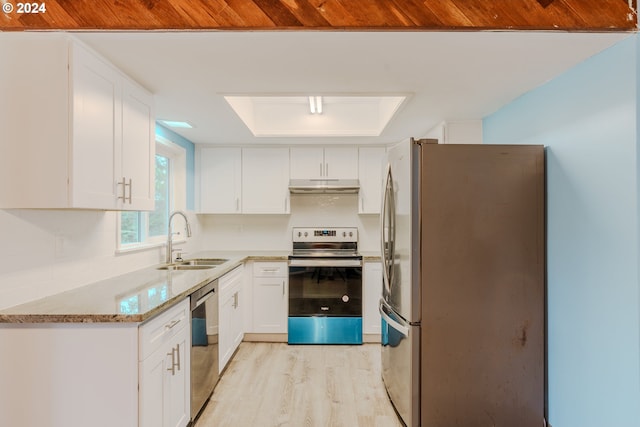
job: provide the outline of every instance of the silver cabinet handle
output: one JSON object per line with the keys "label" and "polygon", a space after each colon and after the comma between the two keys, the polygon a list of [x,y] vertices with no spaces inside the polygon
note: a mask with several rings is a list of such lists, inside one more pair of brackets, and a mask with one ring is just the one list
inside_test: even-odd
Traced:
{"label": "silver cabinet handle", "polygon": [[240,198],[236,197],[236,212],[239,212],[239,199]]}
{"label": "silver cabinet handle", "polygon": [[165,325],[166,330],[167,329],[171,329],[177,325],[179,322],[180,324],[180,320],[174,320],[169,324]]}
{"label": "silver cabinet handle", "polygon": [[324,164],[320,163],[320,175],[322,178],[323,174],[323,165]]}
{"label": "silver cabinet handle", "polygon": [[180,349],[179,343],[176,346],[176,351],[177,357],[176,355],[177,363],[177,368],[179,372],[181,369]]}
{"label": "silver cabinet handle", "polygon": [[175,350],[176,349],[172,348],[170,353],[167,353],[167,356],[171,356],[172,360],[171,361],[171,365],[168,369],[167,367],[167,371],[171,371],[172,375],[175,375],[175,368],[176,364],[175,363]]}
{"label": "silver cabinet handle", "polygon": [[284,297],[285,293],[285,282],[283,279],[282,284],[282,294]]}
{"label": "silver cabinet handle", "polygon": [[327,162],[325,165],[325,177],[329,177],[329,165]]}
{"label": "silver cabinet handle", "polygon": [[130,206],[132,203],[132,180],[130,177],[128,185],[129,189],[129,195],[128,199]]}
{"label": "silver cabinet handle", "polygon": [[122,199],[124,203],[125,201],[126,203],[126,180],[124,176],[122,179],[122,182],[118,181],[117,182],[117,186],[122,186],[122,195],[117,197],[118,200]]}
{"label": "silver cabinet handle", "polygon": [[[181,370],[180,353],[180,348],[178,343],[174,349],[172,346],[171,352],[166,354],[168,355],[166,356],[171,356],[172,360],[171,361],[171,365],[167,370],[167,371],[171,371],[172,375],[175,375],[176,367],[179,372]],[[177,357],[176,355],[177,352]],[[176,361],[177,358],[177,363]]]}
{"label": "silver cabinet handle", "polygon": [[238,307],[238,293],[237,291],[234,295],[234,302],[233,307],[236,308]]}

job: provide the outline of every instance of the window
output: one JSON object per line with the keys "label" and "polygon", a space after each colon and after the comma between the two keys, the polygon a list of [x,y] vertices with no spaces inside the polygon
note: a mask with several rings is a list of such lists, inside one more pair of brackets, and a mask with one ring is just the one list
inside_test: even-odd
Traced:
{"label": "window", "polygon": [[170,212],[183,204],[185,197],[175,197],[174,188],[184,188],[184,182],[185,156],[184,149],[164,139],[159,139],[156,144],[155,169],[155,210],[150,212],[138,212],[132,211],[119,213],[118,226],[118,247],[120,251],[158,245],[164,243],[167,237],[168,219]]}

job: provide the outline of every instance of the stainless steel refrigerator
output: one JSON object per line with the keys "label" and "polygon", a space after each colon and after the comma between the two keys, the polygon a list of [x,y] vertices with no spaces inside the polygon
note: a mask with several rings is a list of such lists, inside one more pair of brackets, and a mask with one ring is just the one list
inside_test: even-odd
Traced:
{"label": "stainless steel refrigerator", "polygon": [[381,221],[383,270],[383,293],[380,305],[382,320],[382,374],[388,395],[406,426],[439,427],[541,427],[545,425],[546,376],[545,371],[545,216],[544,150],[542,146],[504,145],[443,145],[431,140],[409,140],[392,147],[388,152]]}

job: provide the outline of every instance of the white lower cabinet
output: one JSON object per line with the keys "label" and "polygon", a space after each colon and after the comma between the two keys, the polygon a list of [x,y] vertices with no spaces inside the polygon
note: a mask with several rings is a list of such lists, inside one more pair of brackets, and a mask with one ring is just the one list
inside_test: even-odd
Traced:
{"label": "white lower cabinet", "polygon": [[190,420],[190,327],[189,298],[177,304],[144,323],[68,323],[0,324],[0,380],[0,426],[43,427],[185,427]]}
{"label": "white lower cabinet", "polygon": [[363,334],[375,334],[379,336],[381,332],[381,317],[379,313],[378,307],[382,294],[382,267],[380,262],[365,262],[363,270]]}
{"label": "white lower cabinet", "polygon": [[186,300],[143,325],[139,329],[140,340],[139,385],[139,427],[185,427],[190,420],[190,326],[189,299]]}
{"label": "white lower cabinet", "polygon": [[252,327],[251,332],[256,333],[287,333],[288,309],[288,267],[287,262],[253,262],[252,303],[253,308]]}
{"label": "white lower cabinet", "polygon": [[223,371],[232,356],[244,337],[244,331],[243,312],[245,305],[243,289],[244,273],[244,266],[240,266],[221,277],[218,281],[219,291],[219,372]]}

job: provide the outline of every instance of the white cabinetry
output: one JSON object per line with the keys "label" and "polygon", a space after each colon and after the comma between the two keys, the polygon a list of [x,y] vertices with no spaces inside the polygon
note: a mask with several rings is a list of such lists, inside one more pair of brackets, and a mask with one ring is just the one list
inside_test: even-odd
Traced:
{"label": "white cabinetry", "polygon": [[3,36],[0,54],[12,67],[0,67],[0,126],[3,130],[1,145],[4,153],[0,160],[0,203],[2,208],[73,208],[119,210],[153,210],[153,170],[155,149],[153,97],[107,61],[80,43],[64,34],[41,34],[21,33]]}
{"label": "white cabinetry", "polygon": [[343,147],[293,147],[290,149],[291,161],[291,179],[358,179],[358,150],[356,146]]}
{"label": "white cabinetry", "polygon": [[288,309],[288,267],[286,262],[253,262],[253,285],[252,289],[253,307],[253,313],[252,328],[251,332],[256,333],[287,333]]}
{"label": "white cabinetry", "polygon": [[190,327],[189,298],[143,325],[139,329],[140,340],[139,399],[140,404],[139,427],[155,427],[159,426],[174,427],[184,427],[190,422]]}
{"label": "white cabinetry", "polygon": [[199,149],[199,213],[233,214],[237,213],[260,214],[273,214],[290,213],[288,188],[289,178],[289,153],[287,148],[248,148],[226,147],[207,147]]}
{"label": "white cabinetry", "polygon": [[243,312],[245,305],[243,289],[244,271],[244,267],[240,266],[218,279],[219,290],[219,372],[222,372],[242,340],[244,333]]}
{"label": "white cabinetry", "polygon": [[285,148],[242,148],[242,213],[259,214],[269,214],[290,213],[288,188],[289,180],[289,150]]}
{"label": "white cabinetry", "polygon": [[358,210],[360,214],[376,213],[380,213],[383,175],[383,161],[385,154],[385,147],[360,147],[358,151],[358,169],[360,185],[359,196],[359,205]]}
{"label": "white cabinetry", "polygon": [[364,262],[363,296],[363,334],[376,334],[378,342],[381,331],[381,318],[378,309],[379,302],[382,295],[382,267],[380,262]]}
{"label": "white cabinetry", "polygon": [[[28,427],[84,427],[88,426],[157,427],[180,427],[188,425],[190,402],[190,347],[189,300],[185,299],[157,316],[140,325],[136,323],[84,323],[0,324],[0,376],[4,385],[0,388],[0,425]],[[33,402],[48,402],[34,410]]]}
{"label": "white cabinetry", "polygon": [[241,212],[242,175],[241,160],[241,148],[215,147],[207,147],[199,150],[199,173],[200,213],[218,213],[225,214]]}

